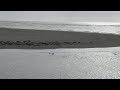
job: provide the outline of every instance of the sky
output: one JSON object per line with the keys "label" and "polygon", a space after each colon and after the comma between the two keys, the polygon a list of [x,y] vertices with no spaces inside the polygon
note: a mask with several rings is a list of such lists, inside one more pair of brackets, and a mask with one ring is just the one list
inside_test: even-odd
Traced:
{"label": "sky", "polygon": [[70,23],[73,22],[71,23],[87,22],[109,22],[120,23],[120,11],[0,11],[0,20],[3,21],[3,20],[8,21],[34,21],[49,22],[66,22]]}

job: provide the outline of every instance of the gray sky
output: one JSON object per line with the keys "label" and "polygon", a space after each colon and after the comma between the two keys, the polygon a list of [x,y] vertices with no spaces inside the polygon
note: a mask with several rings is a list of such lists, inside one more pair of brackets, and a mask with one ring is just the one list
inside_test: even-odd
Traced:
{"label": "gray sky", "polygon": [[120,11],[0,11],[0,20],[5,20],[20,21],[40,21],[55,22],[120,22]]}

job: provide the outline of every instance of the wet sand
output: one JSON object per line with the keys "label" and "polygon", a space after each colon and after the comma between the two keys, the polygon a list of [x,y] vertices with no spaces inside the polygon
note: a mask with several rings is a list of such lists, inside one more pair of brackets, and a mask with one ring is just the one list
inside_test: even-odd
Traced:
{"label": "wet sand", "polygon": [[113,47],[119,47],[120,45],[120,35],[114,34],[95,33],[87,32],[82,32],[64,31],[60,31],[44,30],[20,29],[14,29],[4,28],[0,28],[0,48],[3,49],[47,49],[64,48],[90,48]]}
{"label": "wet sand", "polygon": [[0,79],[120,79],[120,47],[116,47],[116,48],[99,48],[73,49],[57,49],[37,50],[30,50],[12,49],[4,49],[0,50]]}

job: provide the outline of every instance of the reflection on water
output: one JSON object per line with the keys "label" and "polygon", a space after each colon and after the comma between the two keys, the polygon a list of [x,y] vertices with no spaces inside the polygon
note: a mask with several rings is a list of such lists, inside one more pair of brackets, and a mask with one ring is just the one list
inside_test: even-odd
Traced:
{"label": "reflection on water", "polygon": [[88,31],[92,32],[107,33],[112,33],[119,34],[120,26],[118,25],[94,25],[80,24],[61,24],[47,23],[33,22],[13,22],[7,21],[9,22],[2,22],[1,20],[0,25],[0,27],[13,28],[28,29],[44,30],[52,30],[67,31]]}

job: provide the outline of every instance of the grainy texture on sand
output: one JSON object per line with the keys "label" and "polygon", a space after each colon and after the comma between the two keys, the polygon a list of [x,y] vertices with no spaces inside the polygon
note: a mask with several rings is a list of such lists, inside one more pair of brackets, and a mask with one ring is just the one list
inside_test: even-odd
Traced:
{"label": "grainy texture on sand", "polygon": [[120,79],[120,47],[116,47],[116,48],[99,48],[73,49],[57,49],[37,50],[30,50],[12,49],[4,49],[0,50],[0,79]]}

